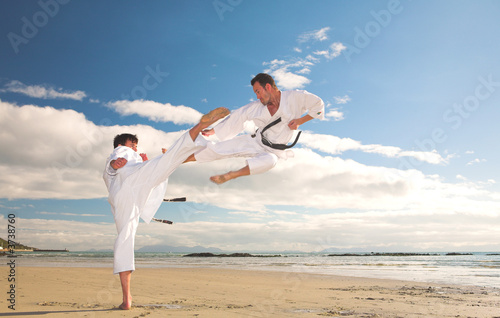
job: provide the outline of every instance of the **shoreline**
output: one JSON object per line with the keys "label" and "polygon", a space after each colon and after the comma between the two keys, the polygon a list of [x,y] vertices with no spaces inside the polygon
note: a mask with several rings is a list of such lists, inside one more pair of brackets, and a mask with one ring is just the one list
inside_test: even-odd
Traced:
{"label": "shoreline", "polygon": [[[9,303],[6,298],[0,299],[1,312],[18,316],[42,314],[46,317],[59,317],[63,313],[75,313],[81,316],[134,317],[306,317],[331,316],[357,317],[497,317],[500,304],[500,289],[394,280],[306,273],[214,268],[138,268],[132,276],[133,309],[128,312],[116,309],[121,302],[121,292],[118,276],[112,274],[112,267],[21,267],[16,268],[15,297],[15,310],[8,309]],[[4,266],[1,270],[5,278],[9,269]],[[6,283],[3,288],[8,292]]]}
{"label": "shoreline", "polygon": [[[449,284],[484,287],[500,288],[500,278],[497,273],[500,262],[499,254],[485,255],[481,254],[456,256],[434,255],[414,256],[406,252],[404,257],[396,256],[366,254],[362,255],[356,254],[344,254],[339,257],[327,257],[323,255],[285,255],[280,257],[268,254],[254,257],[241,257],[241,253],[225,254],[226,258],[216,254],[209,257],[185,257],[190,254],[173,254],[141,252],[136,254],[136,263],[139,268],[207,268],[248,270],[308,273],[313,274],[389,279],[436,284]],[[82,267],[93,268],[111,267],[113,263],[113,252],[70,252],[68,253],[40,253],[36,254],[22,253],[15,253],[17,266],[24,267]]]}

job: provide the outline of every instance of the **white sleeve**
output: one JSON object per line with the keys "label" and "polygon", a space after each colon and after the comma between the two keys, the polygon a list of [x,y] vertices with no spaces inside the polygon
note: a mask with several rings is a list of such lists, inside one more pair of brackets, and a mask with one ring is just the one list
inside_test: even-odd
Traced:
{"label": "white sleeve", "polygon": [[307,114],[316,119],[324,119],[324,103],[322,99],[315,95],[308,92],[304,90],[305,91],[300,91],[301,93],[297,98],[299,99],[304,113],[307,112]]}

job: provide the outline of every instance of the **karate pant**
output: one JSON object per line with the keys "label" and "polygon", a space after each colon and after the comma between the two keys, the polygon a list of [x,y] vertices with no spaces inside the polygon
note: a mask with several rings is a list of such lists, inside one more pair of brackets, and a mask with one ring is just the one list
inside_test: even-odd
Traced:
{"label": "karate pant", "polygon": [[220,142],[213,144],[209,143],[206,147],[195,154],[196,161],[202,163],[226,158],[241,157],[249,158],[246,161],[250,169],[250,174],[257,174],[266,172],[273,168],[278,161],[278,155],[266,151],[265,146],[260,144],[256,139],[251,137],[251,135],[241,135],[229,140]]}
{"label": "karate pant", "polygon": [[118,234],[114,246],[114,273],[135,270],[134,257],[134,250],[135,236],[139,222],[140,217],[149,222],[163,201],[166,189],[168,178],[187,158],[190,155],[202,147],[191,140],[188,131],[170,147],[166,153],[140,164],[140,166],[127,176],[118,193],[114,198],[112,203],[114,218]]}

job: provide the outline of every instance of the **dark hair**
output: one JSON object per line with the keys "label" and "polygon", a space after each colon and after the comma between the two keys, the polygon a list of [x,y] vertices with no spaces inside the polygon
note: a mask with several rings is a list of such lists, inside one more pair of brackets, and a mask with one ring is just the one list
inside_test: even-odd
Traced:
{"label": "dark hair", "polygon": [[259,83],[264,89],[266,85],[266,84],[270,84],[273,88],[277,89],[277,87],[274,80],[269,74],[263,73],[258,73],[251,81],[252,88],[256,82],[260,82]]}
{"label": "dark hair", "polygon": [[127,133],[122,134],[116,135],[113,142],[114,148],[118,147],[118,145],[125,145],[126,141],[129,140],[134,143],[138,143],[138,139],[136,135],[131,134]]}

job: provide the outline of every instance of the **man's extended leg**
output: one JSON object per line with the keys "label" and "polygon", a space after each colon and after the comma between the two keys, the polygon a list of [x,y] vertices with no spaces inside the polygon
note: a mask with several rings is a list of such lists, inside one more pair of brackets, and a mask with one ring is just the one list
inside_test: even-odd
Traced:
{"label": "man's extended leg", "polygon": [[221,175],[218,175],[210,177],[211,181],[217,184],[221,184],[228,181],[239,177],[244,176],[250,175],[250,169],[248,165],[237,171],[231,171]]}
{"label": "man's extended leg", "polygon": [[[186,159],[190,155],[203,147],[201,140],[197,140],[202,130],[207,128],[218,120],[228,115],[230,111],[226,108],[221,107],[211,111],[207,114],[203,115],[199,123],[189,130],[189,132],[184,134],[175,142],[169,148],[163,155],[154,158],[143,163],[140,169],[127,178],[126,182],[132,186],[133,192],[141,201],[138,206],[142,208],[148,199],[161,195],[162,199],[165,192],[165,188],[159,188],[160,185],[165,182],[168,178]],[[150,204],[148,210],[155,212],[163,200],[156,201],[154,208]],[[146,216],[143,220],[150,218]],[[152,194],[152,190],[157,192]],[[141,212],[141,217],[145,215]]]}
{"label": "man's extended leg", "polygon": [[202,116],[202,117],[199,123],[192,128],[190,129],[189,133],[193,142],[198,137],[202,130],[206,129],[207,128],[218,120],[228,115],[229,115],[230,111],[226,108],[222,107],[219,107]]}
{"label": "man's extended leg", "polygon": [[131,275],[132,271],[125,271],[119,273],[122,290],[123,296],[123,301],[119,308],[123,310],[127,310],[131,309],[132,299],[130,291],[130,285]]}
{"label": "man's extended leg", "polygon": [[[191,129],[190,129],[189,133],[193,142],[197,138],[201,131],[207,128],[215,122],[220,119],[230,114],[229,110],[223,107],[219,108],[215,109],[203,116],[199,123]],[[196,161],[193,153],[183,162],[189,162]],[[164,154],[167,149],[162,150]]]}
{"label": "man's extended leg", "polygon": [[[229,114],[229,109],[221,107],[213,110],[201,117],[200,122],[174,142],[164,154],[156,157],[141,164],[140,168],[133,172],[124,182],[120,191],[123,195],[122,197],[125,201],[133,199],[134,205],[143,220],[148,224],[163,201],[169,176],[184,162],[189,155],[201,149],[206,143],[203,138],[199,137],[200,132],[222,118]],[[121,271],[133,269],[134,268],[123,268]],[[133,252],[133,243],[129,245]],[[119,204],[119,202],[115,202],[115,206]],[[122,207],[126,211],[127,207]]]}
{"label": "man's extended leg", "polygon": [[217,184],[221,184],[228,181],[239,177],[244,176],[259,174],[266,172],[273,168],[276,164],[279,158],[274,154],[268,153],[264,153],[259,155],[252,158],[247,159],[247,165],[239,170],[227,172],[227,173],[210,177],[211,181]]}

